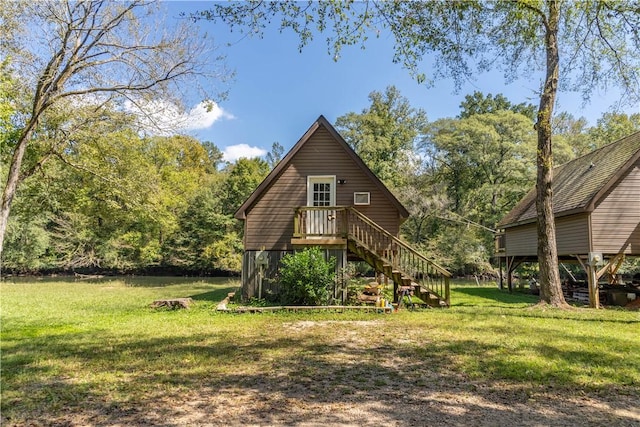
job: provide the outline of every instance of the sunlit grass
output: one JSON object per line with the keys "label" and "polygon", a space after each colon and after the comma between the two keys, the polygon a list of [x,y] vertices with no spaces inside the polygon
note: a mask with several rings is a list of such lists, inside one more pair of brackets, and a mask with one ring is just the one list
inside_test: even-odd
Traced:
{"label": "sunlit grass", "polygon": [[[621,310],[595,310],[583,308],[567,311],[532,308],[537,299],[529,295],[501,292],[494,286],[453,285],[450,309],[403,310],[393,314],[317,312],[248,314],[216,313],[215,305],[238,286],[238,279],[159,279],[150,278],[89,281],[57,281],[1,282],[2,414],[16,423],[43,419],[66,411],[111,410],[113,405],[143,407],[156,399],[196,390],[213,390],[226,387],[255,387],[266,382],[276,387],[283,379],[310,387],[330,386],[345,394],[384,387],[389,384],[418,384],[430,382],[427,372],[448,376],[461,376],[472,382],[511,382],[530,387],[543,386],[600,391],[622,390],[632,393],[640,387],[640,313]],[[188,310],[153,309],[148,306],[156,299],[191,297],[196,303]]]}

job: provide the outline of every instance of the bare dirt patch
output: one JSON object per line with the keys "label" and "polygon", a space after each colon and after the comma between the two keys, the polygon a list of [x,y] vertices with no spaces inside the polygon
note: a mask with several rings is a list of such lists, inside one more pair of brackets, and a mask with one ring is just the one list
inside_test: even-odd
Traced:
{"label": "bare dirt patch", "polygon": [[[477,379],[451,367],[445,353],[434,359],[426,352],[436,339],[422,332],[418,335],[390,327],[383,318],[367,321],[302,320],[275,324],[287,332],[277,334],[266,330],[252,342],[244,341],[230,344],[223,359],[211,354],[212,367],[205,373],[176,368],[175,377],[156,382],[140,396],[126,390],[128,379],[123,378],[122,398],[93,395],[89,389],[85,401],[60,408],[53,413],[41,413],[36,410],[21,420],[2,419],[2,426],[32,425],[37,426],[227,426],[265,425],[418,426],[432,425],[463,426],[640,426],[640,393],[632,389],[595,391],[549,385],[518,383],[495,379]],[[130,372],[137,382],[143,382],[145,372]],[[214,363],[225,364],[225,369],[218,369]]]}

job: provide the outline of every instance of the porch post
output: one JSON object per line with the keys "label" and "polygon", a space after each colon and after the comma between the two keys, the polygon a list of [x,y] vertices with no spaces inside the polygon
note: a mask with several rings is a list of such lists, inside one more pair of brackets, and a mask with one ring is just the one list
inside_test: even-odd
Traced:
{"label": "porch post", "polygon": [[589,299],[590,307],[595,308],[600,308],[599,297],[599,292],[597,288],[598,280],[597,267],[596,265],[592,265],[592,261],[590,260],[588,254],[586,261],[581,258],[580,255],[574,255],[586,273],[587,275],[587,283],[589,294]]}
{"label": "porch post", "polygon": [[587,269],[588,277],[589,295],[590,307],[595,308],[600,308],[599,298],[598,281],[597,273],[596,271],[597,267],[589,262]]}

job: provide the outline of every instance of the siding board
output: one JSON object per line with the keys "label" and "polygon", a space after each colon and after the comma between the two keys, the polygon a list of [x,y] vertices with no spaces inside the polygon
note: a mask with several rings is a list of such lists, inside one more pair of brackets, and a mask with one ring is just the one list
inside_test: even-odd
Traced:
{"label": "siding board", "polygon": [[[558,255],[563,256],[575,254],[582,254],[590,252],[589,247],[589,239],[588,214],[582,214],[556,219],[556,238]],[[506,247],[506,256],[537,256],[537,232],[535,222],[521,226],[509,228],[505,230]]]}
{"label": "siding board", "polygon": [[371,196],[371,204],[367,206],[358,206],[357,209],[394,235],[399,233],[400,217],[396,208],[360,168],[325,128],[319,127],[282,172],[247,211],[245,223],[245,250],[257,250],[264,247],[268,250],[291,250],[290,241],[292,237],[294,212],[295,208],[307,205],[307,177],[315,175],[334,175],[339,179],[345,179],[346,183],[336,185],[336,204],[340,206],[353,206],[353,192],[369,192]]}
{"label": "siding board", "polygon": [[591,218],[594,251],[609,254],[616,254],[620,252],[630,255],[640,255],[640,161],[639,159],[632,168],[620,178],[617,184],[613,186],[596,205]]}

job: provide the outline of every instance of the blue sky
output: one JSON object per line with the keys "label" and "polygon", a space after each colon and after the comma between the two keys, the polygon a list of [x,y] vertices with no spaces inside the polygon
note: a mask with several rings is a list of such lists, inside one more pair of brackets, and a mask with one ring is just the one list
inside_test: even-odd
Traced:
{"label": "blue sky", "polygon": [[[452,80],[438,80],[431,89],[417,83],[401,65],[392,63],[393,40],[384,34],[379,38],[369,40],[364,50],[356,46],[345,47],[337,63],[328,53],[324,37],[320,35],[299,53],[297,36],[289,31],[281,33],[275,28],[266,31],[263,38],[245,37],[238,32],[231,33],[226,25],[201,20],[196,26],[213,37],[218,49],[217,53],[226,55],[226,66],[236,72],[235,78],[226,84],[228,98],[220,102],[216,117],[208,127],[188,132],[199,139],[211,141],[227,154],[227,160],[233,160],[238,156],[252,156],[269,150],[273,142],[279,142],[288,150],[302,135],[321,113],[332,123],[340,116],[350,112],[360,112],[369,105],[368,95],[373,91],[383,91],[388,85],[395,85],[414,107],[424,109],[430,121],[445,117],[455,117],[459,112],[459,105],[466,95],[478,90],[484,93],[503,94],[513,103],[528,102],[538,105],[536,91],[539,86],[539,75],[506,85],[500,72],[482,74],[455,93]],[[555,111],[568,111],[577,117],[583,116],[592,124],[618,100],[618,92],[610,91],[606,93],[593,93],[591,102],[584,107],[578,93],[559,93]],[[171,16],[177,16],[179,12],[190,12],[207,8],[211,2],[173,1],[166,3]],[[640,106],[623,110],[629,114],[640,112]],[[197,105],[199,99],[193,99],[193,107]]]}

